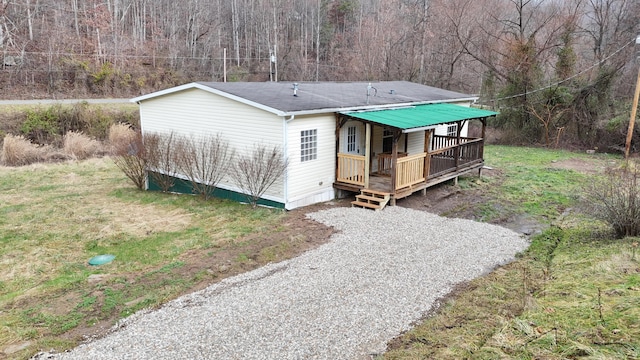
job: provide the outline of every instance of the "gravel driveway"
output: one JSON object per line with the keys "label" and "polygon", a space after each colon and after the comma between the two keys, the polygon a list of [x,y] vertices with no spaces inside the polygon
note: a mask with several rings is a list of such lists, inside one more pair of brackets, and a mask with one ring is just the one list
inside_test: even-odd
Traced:
{"label": "gravel driveway", "polygon": [[455,284],[472,279],[490,271],[496,266],[507,263],[528,246],[528,242],[515,232],[497,226],[465,220],[443,218],[429,213],[398,207],[389,207],[380,212],[354,208],[332,208],[307,215],[315,220],[334,227],[341,231],[333,235],[330,242],[291,260],[273,264],[223,281],[198,292],[181,297],[154,311],[140,312],[121,322],[118,328],[103,338],[80,346],[70,352],[54,356],[62,359],[368,359],[374,354],[383,352],[388,341],[407,329],[433,306],[435,300],[449,292]]}

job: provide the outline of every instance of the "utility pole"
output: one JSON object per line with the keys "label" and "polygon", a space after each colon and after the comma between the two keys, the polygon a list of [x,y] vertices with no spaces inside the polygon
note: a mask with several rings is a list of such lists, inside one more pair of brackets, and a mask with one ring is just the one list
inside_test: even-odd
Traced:
{"label": "utility pole", "polygon": [[273,66],[275,62],[275,56],[271,48],[269,48],[269,81],[272,82],[273,82],[273,77],[274,73],[273,70]]}
{"label": "utility pole", "polygon": [[640,44],[640,35],[638,35],[635,42],[636,46],[636,62],[639,66],[637,79],[634,96],[632,104],[630,119],[627,135],[625,147],[625,159],[628,159],[630,151],[631,140],[632,140],[635,121],[640,93],[640,60],[638,50],[637,48]]}

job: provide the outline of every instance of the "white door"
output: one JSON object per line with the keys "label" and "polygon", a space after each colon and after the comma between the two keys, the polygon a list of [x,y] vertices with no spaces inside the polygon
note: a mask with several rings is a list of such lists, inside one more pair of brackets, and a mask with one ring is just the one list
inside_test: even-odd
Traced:
{"label": "white door", "polygon": [[355,155],[364,155],[365,151],[364,147],[363,124],[356,122],[350,121],[345,124],[342,131],[342,152]]}

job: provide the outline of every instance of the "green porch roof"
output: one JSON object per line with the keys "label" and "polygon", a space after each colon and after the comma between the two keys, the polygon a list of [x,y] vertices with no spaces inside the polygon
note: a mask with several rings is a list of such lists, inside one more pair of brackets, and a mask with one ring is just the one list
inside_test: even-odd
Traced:
{"label": "green porch roof", "polygon": [[343,114],[355,118],[401,129],[405,132],[415,131],[419,129],[436,125],[472,119],[484,118],[498,114],[495,112],[486,110],[467,107],[459,105],[444,103],[437,104],[417,105],[415,106],[391,109],[364,111],[340,112]]}

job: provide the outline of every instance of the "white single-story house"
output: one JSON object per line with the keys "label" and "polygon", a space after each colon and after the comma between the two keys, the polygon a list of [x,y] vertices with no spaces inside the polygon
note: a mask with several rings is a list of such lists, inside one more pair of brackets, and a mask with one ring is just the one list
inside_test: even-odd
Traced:
{"label": "white single-story house", "polygon": [[[281,147],[289,166],[282,178],[271,186],[263,197],[261,204],[290,209],[330,200],[346,192],[361,192],[356,205],[379,208],[379,197],[391,202],[473,170],[479,171],[483,165],[484,131],[487,117],[494,116],[495,112],[470,107],[477,97],[405,81],[385,81],[381,82],[308,82],[298,83],[272,82],[258,83],[236,82],[195,82],[137,97],[131,101],[139,104],[142,134],[154,133],[167,134],[172,132],[184,136],[221,135],[238,154],[246,153],[257,144]],[[240,199],[240,189],[226,176],[217,186],[218,196]],[[467,137],[468,123],[471,119],[482,122],[482,136],[478,138]]]}

